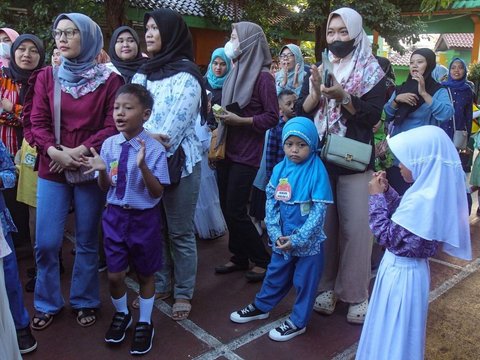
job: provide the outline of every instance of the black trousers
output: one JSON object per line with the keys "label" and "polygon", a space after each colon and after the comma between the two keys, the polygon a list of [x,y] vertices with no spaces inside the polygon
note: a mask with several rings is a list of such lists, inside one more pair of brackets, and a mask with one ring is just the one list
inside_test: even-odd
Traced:
{"label": "black trousers", "polygon": [[232,254],[231,261],[238,265],[244,266],[248,265],[250,259],[256,266],[266,268],[270,260],[270,257],[260,236],[248,215],[247,206],[252,185],[257,172],[256,168],[250,166],[234,163],[219,162],[217,165],[217,171],[220,202],[222,209],[229,231],[229,249]]}

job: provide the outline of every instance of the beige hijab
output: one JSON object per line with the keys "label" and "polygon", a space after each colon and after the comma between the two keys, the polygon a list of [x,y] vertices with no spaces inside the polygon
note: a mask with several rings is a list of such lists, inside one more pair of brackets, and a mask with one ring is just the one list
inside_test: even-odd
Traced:
{"label": "beige hijab", "polygon": [[242,110],[249,104],[258,75],[263,71],[268,72],[272,61],[270,52],[263,29],[259,25],[249,22],[239,22],[232,25],[232,29],[236,29],[240,46],[241,53],[237,60],[235,61],[231,71],[225,80],[222,91],[222,107],[237,102]]}

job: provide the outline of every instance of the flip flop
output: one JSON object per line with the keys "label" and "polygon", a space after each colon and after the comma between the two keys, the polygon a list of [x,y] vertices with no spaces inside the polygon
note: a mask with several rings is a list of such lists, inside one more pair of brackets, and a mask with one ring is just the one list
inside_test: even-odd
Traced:
{"label": "flip flop", "polygon": [[[192,308],[191,304],[189,303],[181,302],[177,302],[173,304],[172,311],[172,319],[176,321],[179,321],[187,319],[189,315]],[[182,313],[184,314],[179,314]]]}
{"label": "flip flop", "polygon": [[[171,296],[171,292],[166,292],[164,293],[155,293],[155,297],[154,301],[159,300],[163,300],[168,298]],[[132,302],[131,306],[135,309],[139,309],[139,300],[140,296],[137,296]]]}
{"label": "flip flop", "polygon": [[[84,327],[88,327],[93,325],[96,321],[96,309],[92,308],[81,308],[75,310],[76,314],[77,314],[76,319],[77,323],[81,326]],[[87,318],[92,318],[94,319],[87,320]],[[86,320],[83,323],[82,320]]]}
{"label": "flip flop", "polygon": [[[51,314],[40,312],[36,312],[32,319],[31,328],[35,330],[43,330],[49,326],[52,323],[53,319],[53,315]],[[41,322],[43,321],[45,323],[42,325],[37,325]]]}

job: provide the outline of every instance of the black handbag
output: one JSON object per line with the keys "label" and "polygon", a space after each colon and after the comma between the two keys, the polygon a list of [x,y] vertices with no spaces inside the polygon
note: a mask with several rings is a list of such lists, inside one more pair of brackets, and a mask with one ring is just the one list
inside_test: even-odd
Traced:
{"label": "black handbag", "polygon": [[173,186],[178,185],[181,179],[182,171],[186,161],[186,156],[184,151],[180,143],[176,151],[171,156],[167,158],[167,162],[170,180],[170,185],[168,186]]}

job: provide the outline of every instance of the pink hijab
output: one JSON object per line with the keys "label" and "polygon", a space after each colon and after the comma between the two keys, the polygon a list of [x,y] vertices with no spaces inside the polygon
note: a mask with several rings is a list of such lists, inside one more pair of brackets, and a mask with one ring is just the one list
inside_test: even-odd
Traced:
{"label": "pink hijab", "polygon": [[[10,39],[12,43],[14,42],[19,35],[16,31],[10,28],[9,28],[3,27],[5,28],[0,28],[0,32],[5,32],[6,34]],[[3,67],[8,67],[9,62],[10,58],[8,57],[0,57],[0,68]]]}

